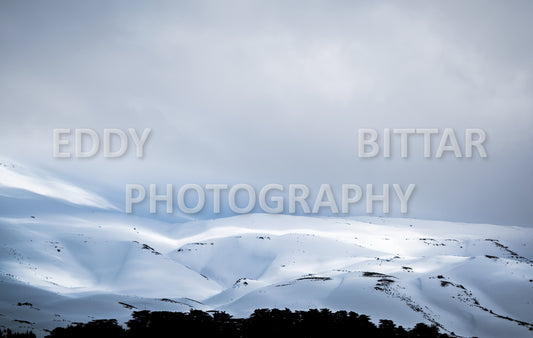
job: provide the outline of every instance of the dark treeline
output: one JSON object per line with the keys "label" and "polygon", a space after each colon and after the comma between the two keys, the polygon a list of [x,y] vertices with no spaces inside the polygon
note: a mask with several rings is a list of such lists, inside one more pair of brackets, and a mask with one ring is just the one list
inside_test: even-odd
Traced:
{"label": "dark treeline", "polygon": [[406,329],[401,326],[396,326],[391,320],[381,320],[378,326],[372,323],[368,316],[345,311],[333,312],[327,309],[302,311],[258,309],[248,318],[233,318],[225,312],[215,312],[209,313],[198,310],[192,310],[188,313],[174,312],[161,312],[139,311],[133,313],[132,319],[127,322],[127,329],[122,328],[115,319],[95,320],[85,324],[78,324],[64,328],[55,328],[48,337],[52,338],[71,337],[83,338],[88,337],[116,337],[120,338],[147,337],[184,337],[189,336],[212,337],[331,337],[349,336],[354,337],[371,337],[386,338],[390,337],[407,338],[417,338],[450,337],[445,334],[441,334],[436,326],[430,326],[420,323],[411,329]]}
{"label": "dark treeline", "polygon": [[10,329],[3,329],[5,330],[0,330],[0,338],[36,338],[36,336],[33,332],[19,333],[15,333],[10,330]]}

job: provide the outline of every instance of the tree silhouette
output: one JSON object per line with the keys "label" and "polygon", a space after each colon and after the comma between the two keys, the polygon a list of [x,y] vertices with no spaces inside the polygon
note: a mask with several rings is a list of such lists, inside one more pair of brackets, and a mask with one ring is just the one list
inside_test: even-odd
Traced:
{"label": "tree silhouette", "polygon": [[[353,337],[403,338],[443,338],[449,335],[439,333],[438,327],[434,325],[430,326],[419,322],[411,331],[397,326],[390,320],[383,319],[379,321],[379,327],[372,323],[367,315],[343,311],[333,312],[328,309],[311,309],[307,311],[292,311],[286,308],[282,310],[278,309],[257,309],[247,318],[233,318],[225,312],[214,312],[210,313],[198,310],[192,310],[188,313],[157,311],[137,311],[132,314],[132,318],[127,322],[127,330],[122,328],[115,319],[105,320],[97,320],[84,324],[78,324],[64,328],[55,328],[48,337],[52,338],[65,337],[114,337],[121,338],[154,337],[176,337],[197,336],[237,338],[285,337],[306,338],[338,336],[344,336],[349,331]],[[5,337],[0,334],[0,338]]]}

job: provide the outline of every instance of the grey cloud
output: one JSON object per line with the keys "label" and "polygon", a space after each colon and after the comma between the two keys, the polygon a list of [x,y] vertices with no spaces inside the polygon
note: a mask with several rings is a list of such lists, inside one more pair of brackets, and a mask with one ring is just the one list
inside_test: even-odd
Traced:
{"label": "grey cloud", "polygon": [[[511,6],[502,2],[337,2],[153,2],[56,2],[52,3],[3,1],[0,12],[0,43],[3,53],[0,59],[0,111],[2,118],[0,133],[3,155],[52,169],[72,178],[122,191],[124,183],[136,182],[173,183],[232,181],[259,183],[299,181],[310,184],[343,182],[368,183],[417,183],[419,188],[411,216],[513,224],[530,224],[530,196],[532,101],[531,3],[518,1]],[[356,129],[365,127],[378,128],[392,127],[483,128],[488,134],[489,160],[424,160],[413,154],[409,160],[357,160],[355,151]],[[113,161],[101,159],[60,161],[51,157],[51,129],[60,127],[81,128],[154,128],[144,161],[129,157]]]}

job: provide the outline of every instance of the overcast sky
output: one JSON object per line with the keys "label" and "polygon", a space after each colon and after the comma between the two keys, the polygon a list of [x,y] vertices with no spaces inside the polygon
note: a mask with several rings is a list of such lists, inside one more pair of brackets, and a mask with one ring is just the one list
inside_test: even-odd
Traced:
{"label": "overcast sky", "polygon": [[[260,186],[268,183],[341,184],[415,183],[417,187],[410,206],[410,217],[508,224],[531,225],[533,217],[532,143],[533,113],[533,3],[529,1],[401,1],[265,1],[153,2],[123,1],[1,1],[0,6],[0,154],[30,165],[48,169],[66,178],[122,198],[125,184],[248,183]],[[464,128],[483,128],[487,133],[486,147],[488,158],[459,159],[449,156],[439,159],[423,159],[421,146],[413,142],[409,159],[401,159],[395,150],[391,159],[359,159],[356,152],[358,128],[439,128],[452,127],[458,132],[459,142],[464,147]],[[104,159],[101,152],[93,159],[57,159],[52,156],[52,129],[57,128],[93,128],[103,135],[103,128],[153,128],[142,160],[136,159],[133,146],[123,159]]]}

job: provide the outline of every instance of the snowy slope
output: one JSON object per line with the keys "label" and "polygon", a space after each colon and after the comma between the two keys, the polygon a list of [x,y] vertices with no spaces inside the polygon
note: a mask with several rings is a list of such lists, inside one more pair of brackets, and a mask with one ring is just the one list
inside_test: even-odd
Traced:
{"label": "snowy slope", "polygon": [[[191,308],[227,311],[236,316],[247,316],[256,308],[272,307],[297,309],[324,308],[350,310],[370,315],[375,322],[384,317],[409,328],[418,322],[435,323],[443,330],[463,336],[494,337],[527,337],[533,334],[533,228],[382,218],[321,218],[257,214],[213,220],[172,224],[122,213],[103,198],[64,182],[42,180],[7,164],[0,175],[0,325],[11,328],[34,329],[40,335],[57,326],[100,318],[116,318],[124,322],[135,309],[186,311]],[[86,197],[71,202],[72,190]],[[17,184],[6,182],[15,176]]]}

